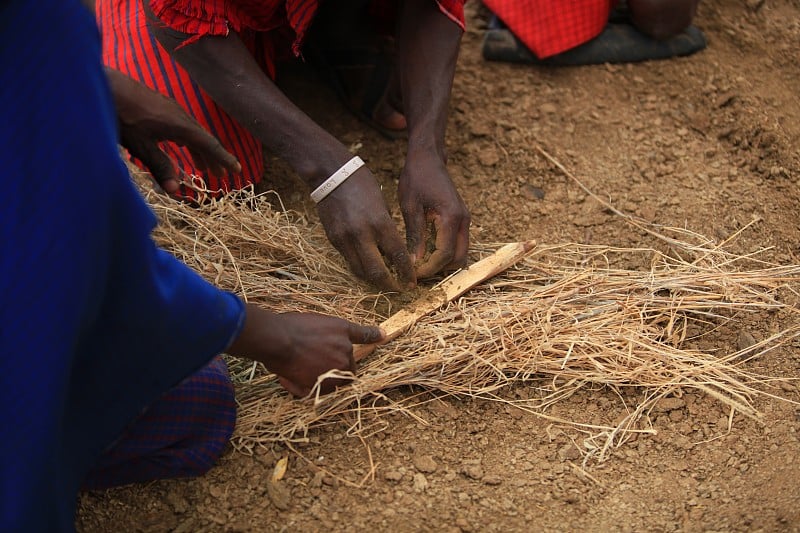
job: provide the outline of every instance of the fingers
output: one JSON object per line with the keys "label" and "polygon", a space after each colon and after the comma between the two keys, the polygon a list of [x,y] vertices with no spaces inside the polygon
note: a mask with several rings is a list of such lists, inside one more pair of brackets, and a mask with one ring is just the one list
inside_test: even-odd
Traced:
{"label": "fingers", "polygon": [[468,247],[468,236],[469,218],[460,218],[457,222],[445,221],[443,217],[436,215],[433,220],[436,233],[435,249],[427,261],[417,267],[417,277],[422,278],[430,277],[449,267],[461,267],[466,259],[466,255]]}
{"label": "fingers", "polygon": [[401,240],[395,233],[393,227],[391,232],[384,232],[382,240],[380,244],[382,250],[389,263],[396,273],[402,288],[411,289],[416,285],[416,275],[413,262],[408,250]]}
{"label": "fingers", "polygon": [[220,142],[193,120],[187,120],[184,126],[183,131],[178,141],[189,149],[195,164],[217,176],[223,175],[225,170],[237,175],[243,170],[238,160],[224,148]]}
{"label": "fingers", "polygon": [[168,193],[172,193],[178,190],[179,184],[177,171],[172,161],[158,146],[155,142],[148,140],[134,132],[128,131],[123,128],[120,141],[134,157],[138,158],[145,166],[160,186]]}
{"label": "fingers", "polygon": [[406,229],[406,234],[407,248],[411,254],[411,259],[412,263],[422,259],[425,254],[425,246],[427,238],[427,223],[423,208],[419,203],[413,203],[409,209],[404,208],[403,212]]}
{"label": "fingers", "polygon": [[[375,242],[365,238],[341,238],[337,237],[331,239],[332,244],[342,255],[346,259],[353,274],[382,290],[396,292],[401,290],[400,285],[391,273],[385,262],[380,250]],[[394,256],[389,258],[391,263],[395,264],[402,282],[407,286],[415,282],[413,267],[411,260],[401,243],[400,246],[394,245]]]}
{"label": "fingers", "polygon": [[371,326],[364,326],[352,322],[348,322],[348,336],[350,341],[355,344],[371,344],[379,342],[384,338],[384,333],[379,327]]}
{"label": "fingers", "polygon": [[468,217],[462,220],[459,230],[456,236],[455,252],[453,261],[448,265],[444,268],[448,270],[453,270],[465,267],[467,262],[467,257],[469,246],[469,236],[470,218]]}
{"label": "fingers", "polygon": [[390,272],[378,247],[373,243],[363,243],[363,241],[357,251],[363,274],[363,279],[384,291],[399,292],[401,289],[399,284]]}

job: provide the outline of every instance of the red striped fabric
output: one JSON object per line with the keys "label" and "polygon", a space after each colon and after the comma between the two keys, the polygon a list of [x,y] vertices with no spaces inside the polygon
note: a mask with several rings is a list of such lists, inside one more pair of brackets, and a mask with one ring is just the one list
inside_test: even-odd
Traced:
{"label": "red striped fabric", "polygon": [[600,34],[607,24],[609,15],[617,0],[484,0],[485,5],[498,16],[523,43],[541,59],[563,52],[589,41]]}
{"label": "red striped fabric", "polygon": [[[242,173],[237,175],[226,172],[222,177],[202,173],[195,167],[188,150],[174,143],[162,143],[162,148],[194,183],[195,187],[207,190],[214,196],[260,182],[264,173],[264,161],[261,143],[219,107],[214,102],[169,55],[157,42],[147,29],[145,16],[139,0],[97,0],[96,5],[98,22],[102,31],[104,64],[118,70],[151,88],[173,99],[209,131],[218,138],[225,148],[239,159],[243,168]],[[187,185],[182,185],[176,194],[180,197],[194,200],[198,199],[198,193]],[[248,46],[255,51],[256,43],[255,35],[241,35]]]}
{"label": "red striped fabric", "polygon": [[[154,14],[170,28],[193,36],[188,42],[206,35],[226,36],[232,31],[237,33],[257,59],[261,60],[266,73],[274,78],[276,56],[288,48],[299,57],[304,39],[319,5],[317,0],[96,0],[97,16],[103,38],[103,59],[105,64],[176,100],[185,110],[217,137],[228,150],[239,159],[243,167],[243,174],[217,177],[202,174],[194,167],[188,150],[173,143],[164,143],[163,148],[196,183],[198,187],[209,191],[214,196],[260,182],[264,171],[264,162],[261,143],[216,105],[210,97],[192,81],[187,72],[175,62],[148,31],[141,1],[149,1]],[[436,0],[441,11],[464,28],[464,0]],[[196,200],[198,195],[192,188],[182,185],[177,196]],[[379,0],[390,5],[395,0]]]}

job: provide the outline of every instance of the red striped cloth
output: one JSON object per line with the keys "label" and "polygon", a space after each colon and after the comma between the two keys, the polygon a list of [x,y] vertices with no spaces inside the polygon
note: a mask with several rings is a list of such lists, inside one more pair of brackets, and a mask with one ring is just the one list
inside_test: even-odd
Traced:
{"label": "red striped cloth", "polygon": [[501,19],[509,28],[538,58],[543,59],[581,45],[599,35],[607,24],[609,15],[618,0],[484,0],[485,5]]}
{"label": "red striped cloth", "polygon": [[[187,72],[171,58],[148,31],[141,1],[149,1],[155,15],[170,28],[193,36],[188,42],[207,35],[225,36],[235,31],[262,64],[266,73],[274,78],[276,59],[290,51],[299,56],[303,42],[318,7],[318,0],[96,0],[97,16],[103,39],[103,60],[105,64],[176,100],[184,109],[221,141],[225,148],[239,159],[243,167],[243,174],[234,176],[229,174],[219,177],[204,175],[193,166],[188,150],[172,143],[163,143],[162,147],[188,176],[193,176],[198,186],[217,194],[260,182],[265,171],[261,143],[247,130],[230,117],[201,89],[193,82]],[[452,20],[464,28],[464,0],[437,0],[438,7]],[[181,186],[178,196],[195,200],[198,195],[189,187]],[[394,0],[381,0],[391,4]]]}
{"label": "red striped cloth", "polygon": [[[187,72],[173,60],[148,31],[145,17],[140,0],[97,0],[96,5],[98,22],[102,32],[103,60],[105,65],[118,70],[151,88],[175,100],[222,143],[225,148],[239,159],[243,169],[241,174],[235,175],[226,172],[223,176],[205,175],[195,168],[188,150],[176,144],[167,142],[161,144],[162,148],[177,164],[201,188],[222,192],[239,189],[261,181],[264,171],[264,161],[260,142],[226,113],[192,80]],[[195,199],[198,195],[189,187],[182,185],[176,195],[189,199]],[[256,42],[255,35],[241,35],[248,46],[255,51]]]}

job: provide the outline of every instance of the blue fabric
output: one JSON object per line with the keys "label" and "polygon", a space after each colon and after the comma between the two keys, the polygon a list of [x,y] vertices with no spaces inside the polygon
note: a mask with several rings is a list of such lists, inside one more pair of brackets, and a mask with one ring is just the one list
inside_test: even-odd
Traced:
{"label": "blue fabric", "polygon": [[0,412],[3,435],[0,444],[0,527],[5,531],[73,530],[76,494],[88,468],[146,406],[227,347],[240,329],[244,314],[242,301],[211,286],[170,255],[156,248],[149,235],[156,219],[136,192],[118,155],[112,102],[100,63],[99,36],[92,15],[76,0],[7,0],[0,4],[0,262]]}

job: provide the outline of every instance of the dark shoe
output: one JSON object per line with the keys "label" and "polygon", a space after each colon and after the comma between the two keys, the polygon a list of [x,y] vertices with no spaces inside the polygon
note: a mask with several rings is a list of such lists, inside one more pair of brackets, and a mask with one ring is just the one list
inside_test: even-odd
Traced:
{"label": "dark shoe", "polygon": [[543,60],[538,59],[508,28],[497,27],[488,29],[485,34],[482,51],[485,60],[557,66],[572,66],[611,63],[628,63],[664,59],[689,55],[701,50],[707,46],[704,34],[694,26],[688,27],[684,32],[669,39],[660,41],[648,37],[629,24],[623,23],[610,23],[599,36],[579,46]]}

